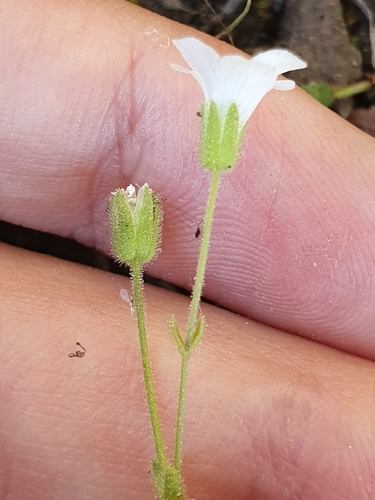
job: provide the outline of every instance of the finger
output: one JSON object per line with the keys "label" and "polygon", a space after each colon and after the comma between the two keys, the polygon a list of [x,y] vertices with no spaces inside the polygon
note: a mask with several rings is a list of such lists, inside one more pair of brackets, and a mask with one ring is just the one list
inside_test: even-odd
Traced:
{"label": "finger", "polygon": [[[59,498],[154,499],[149,469],[154,453],[145,401],[135,323],[128,307],[120,297],[120,289],[130,286],[124,278],[5,246],[0,246],[2,281],[0,290],[2,327],[0,370],[1,389],[0,426],[1,439],[0,456],[0,495],[25,500]],[[372,363],[246,320],[221,309],[206,305],[203,309],[207,326],[202,342],[192,360],[184,448],[186,486],[190,497],[198,500],[223,499],[287,500],[291,498],[340,500],[345,497],[365,500],[374,487],[373,419],[375,372]],[[147,322],[153,367],[168,453],[172,455],[179,355],[166,326],[173,312],[179,325],[183,325],[187,307],[187,298],[162,290],[146,286]],[[87,351],[83,358],[69,358],[68,353],[75,349],[77,340]]]}
{"label": "finger", "polygon": [[[198,33],[122,2],[83,3],[68,2],[10,4],[2,16],[0,64],[3,69],[3,108],[0,121],[2,183],[0,189],[0,215],[6,220],[70,237],[108,252],[109,242],[106,208],[109,192],[130,182],[141,184],[147,181],[163,197],[165,216],[163,252],[148,272],[184,287],[192,286],[199,245],[196,233],[203,216],[209,176],[199,168],[197,158],[199,119],[196,115],[202,96],[194,79],[173,72],[169,63],[182,64],[181,57],[170,43],[171,39]],[[270,92],[249,121],[240,165],[223,180],[218,202],[204,295],[227,308],[283,329],[371,358],[375,357],[374,317],[375,313],[375,283],[372,279],[374,232],[374,173],[370,166],[375,150],[375,142],[351,127],[298,91],[288,93]],[[231,53],[233,49],[205,37],[221,53]]]}

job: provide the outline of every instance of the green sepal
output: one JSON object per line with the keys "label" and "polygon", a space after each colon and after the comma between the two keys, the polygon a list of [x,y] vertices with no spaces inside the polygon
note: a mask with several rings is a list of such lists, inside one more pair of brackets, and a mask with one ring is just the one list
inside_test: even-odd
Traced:
{"label": "green sepal", "polygon": [[218,152],[221,136],[221,130],[220,119],[216,103],[212,101],[209,103],[202,103],[201,114],[202,118],[201,127],[200,158],[200,162],[203,167],[209,170],[216,170],[219,168],[218,157]]}
{"label": "green sepal", "polygon": [[146,184],[139,189],[137,199],[135,210],[135,219],[137,242],[137,259],[139,263],[144,264],[150,262],[155,256],[158,250],[159,245],[161,221],[162,215],[159,198]]}
{"label": "green sepal", "polygon": [[135,259],[137,248],[137,244],[135,226],[133,218],[133,211],[127,199],[126,192],[122,189],[117,189],[110,197],[108,208],[109,221],[110,221],[112,251],[116,258],[122,263],[129,263]]}
{"label": "green sepal", "polygon": [[239,114],[237,104],[232,103],[228,109],[225,119],[221,143],[220,146],[220,161],[226,166],[226,170],[231,170],[235,165],[237,161],[242,138],[242,135],[239,130]]}
{"label": "green sepal", "polygon": [[239,113],[238,106],[233,102],[227,110],[223,124],[221,121],[217,105],[213,100],[209,102],[203,103],[200,114],[202,118],[201,129],[200,158],[201,165],[208,170],[224,172],[231,170],[235,165],[237,161],[245,127],[239,130]]}

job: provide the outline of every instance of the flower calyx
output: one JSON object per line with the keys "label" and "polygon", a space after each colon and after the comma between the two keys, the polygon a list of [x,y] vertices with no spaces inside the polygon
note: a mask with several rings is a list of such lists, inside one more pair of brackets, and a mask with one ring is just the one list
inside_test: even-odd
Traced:
{"label": "flower calyx", "polygon": [[132,267],[135,265],[145,265],[154,259],[160,249],[162,213],[160,201],[159,197],[153,192],[146,183],[137,192],[134,186],[130,185],[126,189],[119,189],[112,193],[109,201],[108,210],[111,232],[112,251],[117,260]]}

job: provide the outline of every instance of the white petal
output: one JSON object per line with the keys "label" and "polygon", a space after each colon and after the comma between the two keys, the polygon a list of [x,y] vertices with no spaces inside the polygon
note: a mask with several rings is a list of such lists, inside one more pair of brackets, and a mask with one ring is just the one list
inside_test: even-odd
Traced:
{"label": "white petal", "polygon": [[295,87],[295,82],[291,80],[278,80],[274,85],[273,89],[278,90],[286,91],[289,90],[293,90]]}
{"label": "white petal", "polygon": [[192,71],[185,68],[179,65],[172,63],[170,63],[170,67],[174,70],[178,72],[189,74],[192,74]]}
{"label": "white petal", "polygon": [[216,51],[202,42],[197,39],[191,37],[177,40],[173,40],[173,44],[177,47],[184,59],[194,71],[197,71],[203,67],[214,64],[220,58]]}
{"label": "white petal", "polygon": [[127,196],[129,197],[133,197],[135,193],[135,188],[131,183],[126,189],[125,191]]}
{"label": "white petal", "polygon": [[206,100],[210,100],[209,89],[211,89],[215,78],[215,66],[220,57],[213,49],[197,39],[193,38],[184,38],[177,40],[173,40],[173,43],[194,72],[192,75],[196,78],[204,93]]}
{"label": "white petal", "polygon": [[246,70],[242,70],[241,74],[236,78],[236,87],[234,97],[235,102],[238,103],[240,114],[240,126],[243,126],[247,121],[264,96],[271,90],[272,90],[277,79],[274,68],[258,63],[255,59],[247,61],[247,66]]}
{"label": "white petal", "polygon": [[248,60],[239,56],[223,56],[217,63],[215,69],[215,77],[209,90],[210,98],[217,103],[218,107],[223,106],[224,107],[233,102],[240,102],[241,100],[238,96],[242,89],[246,73],[247,75]]}
{"label": "white petal", "polygon": [[238,106],[240,119],[239,127],[243,127],[263,97],[272,89],[283,90],[292,90],[296,84],[289,80],[277,80],[283,72],[306,68],[306,63],[288,51],[280,49],[270,50],[259,54],[252,59],[236,55],[220,57],[214,50],[195,38],[186,38],[172,41],[192,70],[184,70],[172,64],[173,69],[191,74],[198,82],[203,90],[206,102],[214,101],[217,105],[219,113],[223,123],[228,108],[233,102]]}
{"label": "white petal", "polygon": [[120,295],[121,297],[125,302],[130,303],[130,297],[126,289],[120,289]]}
{"label": "white petal", "polygon": [[307,64],[299,58],[293,54],[286,50],[280,49],[273,49],[259,54],[253,58],[253,62],[255,60],[260,63],[274,67],[276,72],[280,75],[282,73],[294,70],[303,69],[307,67]]}

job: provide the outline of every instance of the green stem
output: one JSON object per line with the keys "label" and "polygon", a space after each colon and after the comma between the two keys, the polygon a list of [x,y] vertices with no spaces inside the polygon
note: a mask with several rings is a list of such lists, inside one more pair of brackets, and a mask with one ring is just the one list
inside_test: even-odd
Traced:
{"label": "green stem", "polygon": [[246,3],[245,7],[243,11],[230,25],[230,26],[225,29],[216,36],[219,39],[231,33],[242,21],[248,13],[250,9],[251,5],[251,0],[247,0]]}
{"label": "green stem", "polygon": [[364,81],[357,82],[351,85],[345,87],[337,88],[331,88],[333,97],[335,99],[344,99],[362,93],[367,92],[372,87],[372,83],[368,80],[362,80]]}
{"label": "green stem", "polygon": [[158,461],[161,467],[166,467],[167,461],[161,430],[152,378],[152,373],[149,354],[144,315],[142,290],[143,284],[143,275],[140,264],[131,264],[132,280],[132,290],[135,307],[140,345],[142,363],[145,383],[147,400],[150,414],[153,435]]}
{"label": "green stem", "polygon": [[221,173],[220,171],[214,171],[212,175],[210,188],[207,202],[202,239],[195,280],[189,314],[187,329],[187,334],[185,340],[185,346],[189,349],[194,333],[197,319],[204,281],[205,270],[207,261],[210,238],[217,193],[220,181]]}
{"label": "green stem", "polygon": [[185,343],[186,352],[182,356],[178,403],[176,432],[175,453],[174,465],[177,471],[181,471],[182,457],[182,448],[184,428],[184,421],[186,402],[186,394],[188,374],[189,362],[191,351],[189,352],[196,328],[200,300],[204,283],[205,270],[207,261],[211,230],[218,189],[221,175],[221,171],[214,171],[212,175],[210,188],[207,202],[202,239],[195,281],[189,313]]}

